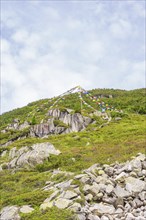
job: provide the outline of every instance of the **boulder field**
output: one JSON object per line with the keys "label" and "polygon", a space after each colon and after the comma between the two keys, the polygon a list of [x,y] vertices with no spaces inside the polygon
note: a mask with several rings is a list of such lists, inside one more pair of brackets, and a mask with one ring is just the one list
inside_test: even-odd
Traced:
{"label": "boulder field", "polygon": [[[103,165],[95,164],[77,175],[68,172],[57,170],[52,170],[52,177],[60,173],[70,176],[66,181],[61,182],[57,183],[52,181],[47,181],[43,188],[41,190],[51,191],[52,193],[40,206],[40,210],[44,210],[50,208],[54,206],[61,210],[64,209],[69,209],[73,211],[73,219],[77,220],[145,220],[146,218],[146,158],[144,154],[139,153],[138,155],[131,160],[121,164],[117,162],[110,165],[105,164]],[[21,220],[20,214],[21,212],[25,213],[29,213],[35,211],[31,205],[27,205],[22,207],[14,206],[10,206],[4,207],[1,211],[1,220]],[[60,152],[55,151],[56,155]]]}

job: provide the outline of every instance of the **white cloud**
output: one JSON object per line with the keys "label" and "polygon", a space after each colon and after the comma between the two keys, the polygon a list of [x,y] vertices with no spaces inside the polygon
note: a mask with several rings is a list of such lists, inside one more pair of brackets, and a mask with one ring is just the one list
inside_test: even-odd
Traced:
{"label": "white cloud", "polygon": [[145,70],[145,63],[146,61],[142,61],[144,62],[138,62],[133,64],[132,63],[130,67],[130,71],[128,75],[126,75],[124,81],[123,86],[127,88],[129,87],[130,84],[133,88],[139,87],[137,88],[142,87],[144,88],[145,86],[145,78],[144,74]]}
{"label": "white cloud", "polygon": [[84,23],[79,20],[71,18],[70,17],[67,21],[67,28],[74,29],[74,30],[77,29],[82,28],[83,24]]}
{"label": "white cloud", "polygon": [[[13,108],[23,106],[37,99],[50,97],[58,95],[75,86],[80,85],[88,89],[99,87],[108,87],[132,89],[143,86],[144,66],[144,50],[139,50],[139,48],[144,48],[143,29],[138,25],[143,22],[142,17],[137,14],[133,15],[133,9],[129,8],[127,3],[114,3],[112,9],[110,3],[106,2],[101,4],[86,2],[71,2],[60,4],[53,2],[43,2],[37,1],[35,2],[23,2],[23,7],[19,4],[12,2],[9,4],[5,3],[4,12],[2,18],[2,32],[3,36],[2,41],[2,62],[1,66],[2,74],[2,111],[7,111]],[[137,15],[139,20],[136,23]]]}
{"label": "white cloud", "polygon": [[96,62],[104,57],[105,51],[104,46],[102,41],[97,41],[98,40],[94,41],[89,41],[85,42],[85,44],[81,49],[81,54],[88,63],[92,62]]}
{"label": "white cloud", "polygon": [[130,22],[127,21],[122,19],[117,20],[119,21],[114,22],[110,25],[110,29],[113,35],[118,38],[125,38],[125,37],[127,38],[132,32],[132,28]]}
{"label": "white cloud", "polygon": [[1,53],[3,54],[9,52],[10,48],[10,43],[5,39],[1,39]]}
{"label": "white cloud", "polygon": [[146,16],[146,14],[145,1],[140,1],[142,2],[138,1],[128,1],[128,3],[133,10],[133,13],[135,13],[135,15],[140,17],[145,18]]}

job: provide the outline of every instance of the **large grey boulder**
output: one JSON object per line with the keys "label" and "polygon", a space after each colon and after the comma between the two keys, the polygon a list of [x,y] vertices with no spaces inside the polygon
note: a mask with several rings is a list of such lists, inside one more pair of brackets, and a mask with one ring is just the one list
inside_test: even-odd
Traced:
{"label": "large grey boulder", "polygon": [[19,208],[16,206],[6,206],[8,207],[4,207],[1,212],[0,215],[0,219],[3,220],[20,220],[20,217],[18,213],[19,213]]}
{"label": "large grey boulder", "polygon": [[106,216],[102,216],[101,219],[102,220],[108,220],[110,219]]}
{"label": "large grey boulder", "polygon": [[62,193],[59,197],[59,198],[72,199],[76,198],[78,195],[78,194],[73,191],[69,190],[63,192]]}
{"label": "large grey boulder", "polygon": [[85,214],[83,213],[77,215],[77,220],[86,220]]}
{"label": "large grey boulder", "polygon": [[83,190],[84,194],[86,195],[90,193],[93,197],[96,197],[98,194],[100,190],[99,185],[95,183],[93,185],[89,185],[89,184],[84,185]]}
{"label": "large grey boulder", "polygon": [[108,195],[112,193],[114,189],[113,185],[109,184],[107,185],[105,190]]}
{"label": "large grey boulder", "polygon": [[56,202],[55,200],[55,206],[60,209],[64,209],[71,205],[73,202],[72,200],[67,199],[63,198],[59,198]]}
{"label": "large grey boulder", "polygon": [[[48,158],[51,155],[49,154],[58,155],[60,154],[60,151],[55,149],[53,145],[47,142],[45,143],[41,143],[32,145],[31,148],[25,147],[22,148],[17,151],[15,150],[11,156],[11,154],[10,152],[10,156],[14,157],[14,158],[9,164],[9,168],[20,167],[32,167],[36,165],[36,164],[40,164],[44,162],[44,160]],[[13,149],[12,150],[13,152]]]}
{"label": "large grey boulder", "polygon": [[20,208],[20,212],[23,213],[28,214],[26,213],[30,213],[35,210],[30,206],[28,205],[24,205]]}
{"label": "large grey boulder", "polygon": [[114,214],[115,213],[115,209],[114,206],[106,204],[106,205],[102,203],[97,203],[99,204],[94,204],[94,205],[90,207],[90,211],[95,214],[98,214],[100,216],[103,214]]}
{"label": "large grey boulder", "polygon": [[146,183],[143,181],[139,179],[137,179],[133,177],[129,177],[125,179],[126,185],[126,190],[130,192],[133,192],[138,193],[144,191],[142,190],[146,190]]}
{"label": "large grey boulder", "polygon": [[77,212],[81,210],[81,204],[76,202],[74,203],[70,206],[68,208],[74,212]]}
{"label": "large grey boulder", "polygon": [[127,172],[136,171],[136,172],[141,171],[142,167],[142,161],[146,160],[145,159],[145,155],[141,154],[139,156],[130,161],[127,161],[124,166],[120,169],[118,171],[119,173],[125,171]]}
{"label": "large grey boulder", "polygon": [[130,193],[120,186],[118,184],[114,190],[114,194],[115,193],[117,197],[121,197],[122,198],[130,196]]}
{"label": "large grey boulder", "polygon": [[73,179],[69,180],[59,183],[55,185],[56,188],[64,190],[70,187],[71,184],[73,180],[71,180]]}
{"label": "large grey boulder", "polygon": [[116,175],[115,181],[120,182],[124,182],[125,178],[128,177],[128,174],[124,172],[121,172],[117,177]]}
{"label": "large grey boulder", "polygon": [[16,147],[12,148],[9,153],[9,158],[12,159],[16,157],[18,157],[22,155],[23,153],[28,152],[29,148],[26,146],[27,147],[23,147],[18,150],[17,149]]}
{"label": "large grey boulder", "polygon": [[50,196],[49,198],[45,199],[45,201],[40,205],[40,209],[44,210],[48,208],[50,208],[54,206],[54,201],[58,195],[59,194],[59,190],[56,189]]}
{"label": "large grey boulder", "polygon": [[100,219],[97,215],[89,214],[88,216],[88,220],[100,220]]}
{"label": "large grey boulder", "polygon": [[31,126],[30,125],[26,120],[24,123],[19,125],[19,130],[22,130]]}

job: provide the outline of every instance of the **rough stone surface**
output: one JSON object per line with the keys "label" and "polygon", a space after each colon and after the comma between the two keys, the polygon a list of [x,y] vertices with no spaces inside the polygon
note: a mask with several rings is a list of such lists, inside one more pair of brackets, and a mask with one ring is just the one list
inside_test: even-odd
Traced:
{"label": "rough stone surface", "polygon": [[19,213],[19,208],[16,206],[6,206],[8,207],[4,207],[2,210],[0,214],[1,214],[0,219],[3,220],[20,220],[20,217],[18,213]]}
{"label": "rough stone surface", "polygon": [[27,167],[31,166],[32,167],[36,165],[36,164],[40,164],[44,162],[44,160],[48,158],[51,155],[49,154],[59,155],[60,153],[60,151],[55,149],[53,145],[49,143],[42,143],[38,144],[35,144],[30,147],[32,148],[24,147],[20,148],[22,149],[17,150],[14,147],[10,152],[9,157],[14,159],[9,162],[9,168],[22,167],[24,167],[23,168],[27,166]]}
{"label": "rough stone surface", "polygon": [[16,120],[14,119],[13,123],[9,124],[6,129],[7,130],[22,130],[29,127],[30,126],[28,122],[26,120],[24,123],[20,124],[20,122],[17,118]]}
{"label": "rough stone surface", "polygon": [[78,194],[70,190],[68,190],[64,192],[59,196],[60,198],[71,199],[75,198],[79,195]]}
{"label": "rough stone surface", "polygon": [[[49,119],[47,123],[43,123],[36,125],[32,126],[30,130],[30,134],[32,137],[36,136],[41,137],[52,134],[57,134],[74,132],[78,132],[86,128],[92,121],[92,119],[91,118],[82,116],[80,113],[70,114],[70,111],[66,110],[67,111],[62,112],[58,109],[51,109],[53,110],[49,110],[48,115],[49,116],[53,117]],[[63,122],[66,126],[59,126],[55,125],[54,120],[54,118]]]}
{"label": "rough stone surface", "polygon": [[48,208],[52,208],[54,204],[54,202],[52,201],[50,202],[43,202],[45,203],[41,204],[40,209],[43,210],[44,210]]}
{"label": "rough stone surface", "polygon": [[6,150],[2,152],[0,156],[3,157],[5,157],[7,153],[7,150]]}
{"label": "rough stone surface", "polygon": [[111,205],[106,205],[102,203],[98,203],[100,204],[96,204],[92,206],[91,206],[90,210],[94,213],[101,215],[104,214],[113,214],[115,212],[115,208]]}
{"label": "rough stone surface", "polygon": [[114,188],[114,193],[115,193],[117,197],[122,197],[122,198],[130,196],[130,193],[123,188],[118,185],[117,185],[115,189]]}
{"label": "rough stone surface", "polygon": [[61,198],[56,201],[55,202],[55,206],[60,209],[64,209],[68,207],[68,206],[72,204],[72,200]]}
{"label": "rough stone surface", "polygon": [[97,215],[89,214],[88,216],[88,220],[100,220],[100,219]]}
{"label": "rough stone surface", "polygon": [[35,210],[31,207],[27,205],[25,205],[21,207],[20,210],[21,213],[30,213]]}
{"label": "rough stone surface", "polygon": [[125,179],[126,183],[126,187],[127,191],[132,192],[137,192],[137,193],[142,191],[142,190],[146,189],[146,183],[144,181],[137,179],[133,177],[129,177]]}
{"label": "rough stone surface", "polygon": [[69,209],[75,212],[77,212],[81,210],[81,204],[76,202],[74,204],[69,207]]}

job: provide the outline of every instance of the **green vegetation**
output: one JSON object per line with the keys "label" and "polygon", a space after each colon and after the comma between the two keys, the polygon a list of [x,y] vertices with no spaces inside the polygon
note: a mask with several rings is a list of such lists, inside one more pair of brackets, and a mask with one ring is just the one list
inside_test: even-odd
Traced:
{"label": "green vegetation", "polygon": [[33,125],[37,124],[35,116],[32,117],[31,125]]}
{"label": "green vegetation", "polygon": [[30,204],[34,206],[39,206],[47,197],[51,193],[47,191],[41,191],[43,190],[39,189],[45,185],[45,181],[49,180],[51,174],[47,173],[43,173],[31,172],[20,171],[12,174],[10,171],[6,170],[4,171],[6,172],[2,172],[0,181],[1,181],[0,187],[0,191],[1,197],[0,203],[2,207],[8,205],[21,205]]}
{"label": "green vegetation", "polygon": [[61,210],[61,211],[55,207],[52,208],[48,209],[44,211],[40,211],[39,209],[36,209],[35,212],[34,212],[30,214],[21,214],[22,220],[41,220],[39,219],[44,220],[73,220],[72,216],[74,215],[69,211],[67,210]]}
{"label": "green vegetation", "polygon": [[68,128],[69,126],[61,121],[59,120],[54,119],[56,120],[53,121],[55,126],[60,127]]}
{"label": "green vegetation", "polygon": [[138,89],[129,91],[123,90],[105,89],[95,89],[91,91],[93,95],[97,95],[97,96],[102,94],[104,96],[112,95],[113,98],[103,98],[102,100],[106,102],[106,103],[115,107],[115,108],[124,110],[126,112],[144,114],[146,114],[146,89],[142,88],[144,89]]}
{"label": "green vegetation", "polygon": [[[139,152],[144,153],[145,151],[145,141],[146,123],[145,116],[146,112],[145,103],[145,89],[140,89],[131,91],[107,89],[96,89],[89,92],[94,96],[103,95],[102,101],[120,110],[123,110],[123,113],[114,111],[108,112],[112,117],[112,121],[109,123],[99,117],[92,114],[91,117],[94,121],[94,123],[89,125],[83,132],[57,135],[52,135],[43,139],[38,137],[34,138],[29,137],[29,128],[21,130],[9,130],[5,128],[12,123],[15,118],[19,118],[21,125],[24,121],[28,121],[32,125],[38,123],[42,120],[47,121],[49,117],[47,113],[51,106],[58,98],[40,100],[29,104],[25,107],[11,111],[0,116],[0,129],[2,130],[6,129],[6,132],[1,132],[1,144],[5,144],[9,141],[13,141],[7,147],[1,146],[0,152],[7,150],[7,154],[1,158],[1,163],[5,163],[9,160],[8,156],[9,150],[16,146],[18,149],[24,146],[30,146],[36,143],[50,142],[58,149],[61,151],[61,155],[55,156],[51,155],[43,164],[38,164],[36,167],[26,171],[22,169],[16,172],[6,169],[8,165],[4,164],[5,169],[1,172],[0,187],[1,200],[0,203],[1,207],[9,205],[16,205],[20,206],[25,204],[30,205],[36,210],[30,214],[21,214],[22,220],[40,220],[38,219],[45,220],[72,220],[70,211],[64,210],[58,211],[55,207],[42,212],[39,208],[40,204],[53,192],[42,190],[46,181],[60,182],[69,179],[61,173],[51,178],[51,172],[53,169],[57,169],[74,172],[75,174],[80,173],[83,169],[87,168],[95,163],[105,164],[109,164],[116,161],[123,162],[134,156]],[[73,109],[72,113],[80,112],[80,101],[77,94],[72,94],[60,100],[57,107],[62,111],[66,111],[66,108]],[[88,107],[83,105],[82,115],[87,116],[94,111]],[[54,120],[55,126],[67,128],[69,126],[55,118]],[[85,101],[96,109],[100,110],[94,102],[84,95],[83,96]],[[118,116],[122,120],[115,120]],[[80,202],[84,202],[84,198],[81,198]],[[82,192],[82,185],[79,186]],[[112,94],[112,98],[108,97]],[[24,135],[27,138],[23,139]]]}
{"label": "green vegetation", "polygon": [[22,130],[12,130],[12,129],[7,131],[6,133],[1,133],[0,138],[0,143],[3,144],[4,144],[9,141],[14,141],[18,139],[19,138],[27,136],[25,137],[27,137],[30,131],[29,132],[29,128],[26,128]]}
{"label": "green vegetation", "polygon": [[[89,91],[92,96],[98,96],[102,94],[103,96],[104,97],[99,100],[103,101],[109,105],[113,106],[114,108],[121,109],[125,112],[132,113],[146,114],[146,101],[145,97],[146,93],[146,89],[139,89],[128,91],[124,90],[104,89],[94,89],[90,91]],[[19,119],[22,124],[25,120],[31,123],[34,116],[35,118],[35,122],[40,123],[40,122],[46,115],[48,111],[52,105],[57,99],[57,96],[56,98],[50,99],[44,99],[34,102],[33,102],[22,108],[19,108],[3,114],[0,117],[0,126],[1,130],[6,127],[7,124],[12,122],[15,118]],[[80,106],[81,104],[79,99],[78,94],[71,94],[62,98],[54,107],[54,108],[58,108],[65,111],[65,108],[73,109],[76,112],[80,112]],[[83,95],[84,100],[90,105],[91,105],[96,109],[101,110],[96,104],[85,95]],[[83,104],[83,110],[88,113],[91,113],[93,110]],[[113,98],[108,98],[109,95],[112,95]]]}

